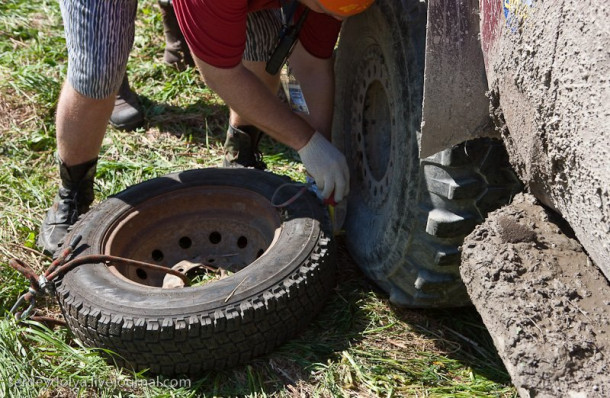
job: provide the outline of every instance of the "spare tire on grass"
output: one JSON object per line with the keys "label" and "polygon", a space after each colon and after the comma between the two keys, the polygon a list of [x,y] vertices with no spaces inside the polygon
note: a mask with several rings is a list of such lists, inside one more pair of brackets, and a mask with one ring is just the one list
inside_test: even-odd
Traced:
{"label": "spare tire on grass", "polygon": [[[272,196],[288,179],[270,173],[251,169],[202,169],[182,172],[150,180],[131,187],[99,204],[76,224],[65,241],[82,234],[82,239],[72,258],[92,254],[108,254],[170,267],[184,260],[219,268],[230,275],[200,286],[168,289],[162,287],[164,275],[140,268],[98,264],[83,265],[66,274],[57,284],[56,289],[61,308],[72,332],[88,346],[104,348],[117,354],[112,356],[118,365],[138,370],[149,369],[154,374],[195,376],[208,369],[221,369],[240,364],[267,353],[304,328],[320,309],[335,283],[335,262],[328,218],[319,200],[309,191],[287,207],[277,208],[271,204]],[[298,191],[293,186],[278,191],[274,202],[283,203]]]}

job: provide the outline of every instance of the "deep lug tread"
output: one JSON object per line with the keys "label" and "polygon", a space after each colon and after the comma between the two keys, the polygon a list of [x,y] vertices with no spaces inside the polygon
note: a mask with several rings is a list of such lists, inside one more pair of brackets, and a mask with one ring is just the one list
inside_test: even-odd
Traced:
{"label": "deep lug tread", "polygon": [[[423,95],[423,80],[425,66],[426,12],[420,8],[422,3],[415,0],[377,0],[367,11],[345,21],[342,28],[342,43],[337,52],[335,68],[337,72],[335,114],[333,121],[333,140],[346,154],[352,175],[351,192],[346,223],[346,242],[352,256],[368,276],[389,293],[392,303],[412,307],[450,307],[470,304],[465,288],[459,277],[459,247],[465,237],[490,211],[507,203],[521,189],[521,185],[509,166],[507,154],[501,142],[488,139],[472,140],[445,150],[424,159],[418,158]],[[384,105],[379,108],[367,107],[370,101]],[[373,119],[376,127],[374,132],[366,130]],[[385,163],[380,166],[371,160],[377,156]]]}
{"label": "deep lug tread", "polygon": [[476,226],[477,222],[476,218],[469,214],[460,215],[445,209],[435,209],[429,212],[425,230],[429,234],[442,238],[446,238],[456,236],[466,236]]}
{"label": "deep lug tread", "polygon": [[446,178],[432,178],[428,179],[428,184],[427,188],[430,193],[433,193],[451,200],[463,199],[475,196],[479,194],[482,188],[481,181],[475,178],[469,177],[454,179],[448,177]]}

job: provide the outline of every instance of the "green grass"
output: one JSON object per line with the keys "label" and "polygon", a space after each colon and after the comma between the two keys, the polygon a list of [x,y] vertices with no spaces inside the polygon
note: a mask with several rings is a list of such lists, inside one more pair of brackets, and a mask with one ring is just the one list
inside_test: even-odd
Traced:
{"label": "green grass", "polygon": [[[153,379],[106,364],[96,348],[84,347],[65,329],[52,330],[31,322],[16,324],[9,316],[0,320],[0,396],[28,397],[113,396],[131,397],[264,396],[300,397],[473,396],[512,397],[517,395],[481,321],[473,309],[423,311],[394,308],[359,272],[339,239],[339,283],[323,311],[307,329],[269,355],[235,369],[209,372],[186,386],[171,386],[178,381]],[[56,191],[58,178],[54,155],[56,149],[54,116],[57,99],[66,70],[66,51],[57,1],[4,0],[0,5],[0,234],[0,309],[6,312],[27,288],[26,280],[7,265],[14,256],[35,265],[40,272],[50,261],[34,247],[39,225]],[[142,98],[148,122],[144,128],[130,134],[109,129],[100,155],[96,188],[98,201],[131,185],[169,172],[219,165],[228,112],[223,102],[202,84],[195,69],[177,72],[162,63],[163,40],[160,13],[152,0],[139,3],[136,41],[129,65],[130,82]],[[302,181],[303,168],[292,150],[265,138],[263,145],[266,161],[273,171]],[[60,311],[52,299],[42,313],[58,316]]]}

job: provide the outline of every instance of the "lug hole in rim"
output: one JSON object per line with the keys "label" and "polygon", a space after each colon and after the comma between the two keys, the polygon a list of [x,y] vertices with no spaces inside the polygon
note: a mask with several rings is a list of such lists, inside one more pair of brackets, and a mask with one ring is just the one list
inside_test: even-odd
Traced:
{"label": "lug hole in rim", "polygon": [[220,243],[222,239],[222,235],[219,232],[215,231],[209,235],[209,239],[212,244],[216,244]]}
{"label": "lug hole in rim", "polygon": [[152,257],[153,260],[158,262],[159,261],[163,260],[164,256],[163,252],[160,250],[156,249],[151,253]]}
{"label": "lug hole in rim", "polygon": [[192,240],[187,236],[183,236],[185,237],[180,238],[179,242],[178,242],[180,247],[183,249],[187,249],[191,247],[192,245]]}
{"label": "lug hole in rim", "polygon": [[248,242],[247,238],[244,236],[240,236],[237,241],[237,246],[241,249],[245,248],[247,246]]}
{"label": "lug hole in rim", "polygon": [[136,270],[136,274],[138,277],[139,278],[143,280],[147,279],[148,276],[147,275],[146,271],[140,268],[137,268]]}

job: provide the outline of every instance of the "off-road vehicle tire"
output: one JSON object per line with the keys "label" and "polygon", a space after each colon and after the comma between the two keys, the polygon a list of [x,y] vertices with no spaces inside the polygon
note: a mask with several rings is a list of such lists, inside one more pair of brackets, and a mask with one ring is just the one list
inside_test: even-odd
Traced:
{"label": "off-road vehicle tire", "polygon": [[426,13],[425,5],[418,1],[378,0],[364,13],[351,17],[344,22],[335,64],[337,80],[333,141],[346,155],[350,166],[351,184],[345,227],[347,246],[354,259],[369,277],[389,293],[391,302],[401,306],[416,307],[448,307],[468,305],[470,301],[459,274],[460,255],[459,248],[464,238],[490,211],[507,203],[522,187],[510,166],[502,142],[485,139],[468,142],[420,160],[418,146],[422,108]]}

